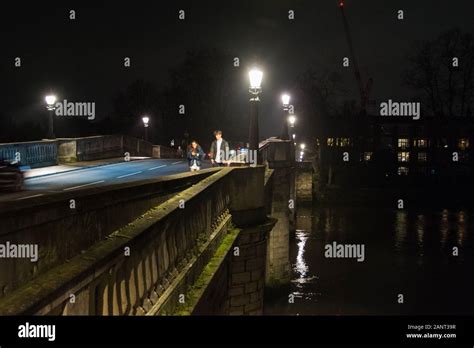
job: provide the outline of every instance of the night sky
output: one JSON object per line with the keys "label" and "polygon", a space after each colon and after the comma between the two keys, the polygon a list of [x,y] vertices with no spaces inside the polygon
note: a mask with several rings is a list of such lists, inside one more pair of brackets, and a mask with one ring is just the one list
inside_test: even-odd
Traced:
{"label": "night sky", "polygon": [[[160,87],[166,86],[169,71],[184,59],[187,50],[202,47],[217,47],[239,57],[241,62],[242,90],[242,113],[247,112],[247,70],[256,63],[264,70],[264,76],[260,124],[262,136],[278,135],[280,131],[280,124],[274,120],[279,117],[281,91],[291,91],[295,76],[311,66],[336,71],[342,75],[351,97],[357,98],[356,84],[351,70],[342,67],[342,57],[349,55],[337,0],[301,1],[268,0],[212,1],[135,1],[127,2],[99,1],[90,4],[80,1],[16,2],[2,5],[0,16],[0,68],[2,108],[4,113],[19,119],[35,113],[44,107],[43,97],[52,88],[62,99],[96,101],[98,118],[111,111],[111,100],[117,92],[138,78],[148,79]],[[401,73],[406,67],[406,56],[411,45],[417,40],[435,39],[442,31],[456,27],[465,32],[474,32],[473,3],[466,0],[447,1],[413,0],[382,1],[378,0],[346,0],[346,12],[351,28],[355,50],[362,73],[374,78],[374,84],[371,98],[376,100],[408,98],[413,93],[401,85]],[[132,58],[132,68],[123,68],[123,58],[127,56]],[[22,68],[14,68],[14,57],[22,57]],[[396,18],[398,9],[404,10],[405,18],[402,22]],[[178,20],[179,9],[186,10],[186,20]],[[295,10],[295,20],[288,20],[288,10]],[[69,20],[70,9],[76,10],[76,20]],[[298,100],[292,101],[298,114]]]}

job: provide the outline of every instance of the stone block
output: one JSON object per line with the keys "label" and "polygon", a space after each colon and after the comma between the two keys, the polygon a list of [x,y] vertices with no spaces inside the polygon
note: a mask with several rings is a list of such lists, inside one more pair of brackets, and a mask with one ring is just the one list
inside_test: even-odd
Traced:
{"label": "stone block", "polygon": [[244,286],[239,286],[237,287],[235,286],[229,289],[229,296],[233,296],[242,295],[244,294]]}
{"label": "stone block", "polygon": [[245,293],[251,293],[257,291],[258,286],[258,282],[256,281],[255,281],[245,284]]}
{"label": "stone block", "polygon": [[247,295],[243,294],[245,295],[240,295],[232,297],[231,300],[230,305],[231,303],[231,307],[242,306],[248,304],[250,300],[250,295]]}
{"label": "stone block", "polygon": [[237,273],[232,275],[232,284],[234,285],[238,284],[242,284],[250,281],[251,279],[251,273],[249,272],[243,272],[241,273]]}
{"label": "stone block", "polygon": [[263,307],[261,302],[259,301],[254,303],[248,304],[247,303],[244,307],[244,312],[247,314],[251,312],[259,310],[263,310],[262,306]]}

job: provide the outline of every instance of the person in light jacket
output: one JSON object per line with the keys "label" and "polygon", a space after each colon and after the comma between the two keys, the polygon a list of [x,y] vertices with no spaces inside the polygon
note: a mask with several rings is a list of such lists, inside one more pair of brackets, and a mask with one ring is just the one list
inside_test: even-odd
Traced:
{"label": "person in light jacket", "polygon": [[201,147],[197,142],[193,140],[189,146],[188,149],[187,153],[187,157],[189,164],[190,170],[192,171],[196,171],[200,170],[201,166],[201,162],[205,155],[205,154]]}
{"label": "person in light jacket", "polygon": [[213,166],[224,166],[229,156],[229,145],[227,141],[222,138],[222,131],[216,130],[214,133],[216,140],[213,141],[210,148],[210,156]]}

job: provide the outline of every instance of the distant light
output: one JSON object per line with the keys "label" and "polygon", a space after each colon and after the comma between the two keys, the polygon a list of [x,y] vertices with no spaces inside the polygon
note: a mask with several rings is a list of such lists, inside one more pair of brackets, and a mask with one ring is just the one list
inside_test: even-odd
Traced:
{"label": "distant light", "polygon": [[281,97],[282,102],[284,106],[290,105],[289,104],[290,100],[290,95],[287,94],[283,94]]}
{"label": "distant light", "polygon": [[143,119],[142,120],[145,127],[148,127],[149,121],[149,117],[145,116],[141,118]]}
{"label": "distant light", "polygon": [[296,134],[293,134],[292,137],[294,141],[296,137]]}
{"label": "distant light", "polygon": [[300,144],[301,151],[302,150],[304,150],[306,146],[303,142],[302,144]]}
{"label": "distant light", "polygon": [[253,89],[260,89],[263,76],[263,72],[257,69],[253,69],[249,71],[250,87]]}
{"label": "distant light", "polygon": [[344,0],[340,0],[339,5],[340,7],[344,7]]}
{"label": "distant light", "polygon": [[300,157],[303,157],[304,153],[305,152],[300,152]]}
{"label": "distant light", "polygon": [[289,120],[291,126],[293,127],[296,121],[296,117],[292,115],[293,116],[289,116],[288,120]]}
{"label": "distant light", "polygon": [[51,106],[55,104],[56,100],[56,96],[52,95],[49,95],[45,97],[45,100],[48,106]]}

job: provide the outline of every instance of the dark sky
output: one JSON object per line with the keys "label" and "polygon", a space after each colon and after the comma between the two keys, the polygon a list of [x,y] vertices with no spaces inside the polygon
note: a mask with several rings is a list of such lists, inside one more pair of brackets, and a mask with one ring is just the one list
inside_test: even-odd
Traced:
{"label": "dark sky", "polygon": [[[280,92],[288,89],[296,75],[311,65],[341,73],[348,88],[355,93],[356,86],[351,70],[342,68],[342,59],[348,52],[337,0],[305,0],[295,1],[271,0],[207,1],[99,1],[89,2],[67,1],[17,2],[4,7],[0,13],[0,64],[2,109],[15,117],[34,112],[42,107],[44,95],[52,88],[64,99],[96,101],[98,114],[110,111],[112,98],[116,92],[138,78],[150,80],[160,86],[165,84],[169,69],[177,65],[184,57],[187,50],[201,46],[222,48],[241,58],[242,90],[247,90],[247,69],[257,61],[264,71],[261,119],[261,133],[266,136],[279,134],[280,128],[277,122]],[[360,67],[374,79],[372,98],[379,100],[408,98],[411,92],[401,86],[400,72],[406,67],[405,57],[414,40],[433,39],[442,31],[456,26],[467,32],[474,32],[473,3],[467,0],[436,1],[432,0],[346,0],[346,10]],[[126,55],[132,58],[132,69],[123,69],[123,59]],[[22,69],[12,67],[16,56],[22,57]],[[186,10],[186,21],[179,21],[177,17],[179,9]],[[399,21],[396,14],[399,9],[404,10],[405,20]],[[76,10],[76,20],[72,21],[68,18],[70,9]],[[295,10],[295,20],[288,20],[288,10]],[[294,101],[297,113],[298,104]]]}

